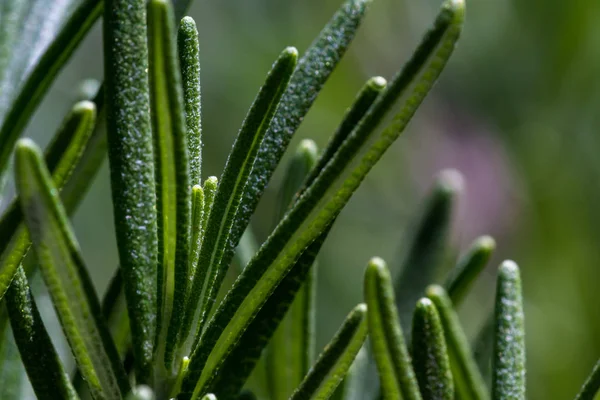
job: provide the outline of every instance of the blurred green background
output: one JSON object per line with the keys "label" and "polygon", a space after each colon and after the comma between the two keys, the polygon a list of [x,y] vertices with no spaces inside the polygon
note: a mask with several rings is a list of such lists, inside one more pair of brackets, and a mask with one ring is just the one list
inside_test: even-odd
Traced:
{"label": "blurred green background", "polygon": [[[600,2],[593,0],[505,0],[467,0],[467,20],[459,46],[441,79],[404,134],[365,181],[339,219],[319,259],[318,323],[319,347],[325,344],[351,307],[362,299],[362,270],[371,256],[380,255],[397,267],[412,222],[418,217],[419,205],[439,169],[454,168],[463,173],[466,184],[455,222],[453,245],[462,249],[479,234],[492,234],[499,244],[493,261],[460,313],[468,334],[474,335],[492,308],[495,269],[502,259],[511,258],[518,262],[523,271],[528,351],[528,398],[533,399],[572,399],[600,353],[600,260],[600,138],[600,77]],[[302,52],[338,7],[342,0],[196,0],[190,13],[197,21],[201,40],[205,177],[219,174],[243,117],[273,60],[285,46],[294,45]],[[380,75],[389,79],[408,57],[435,16],[439,0],[376,0],[354,44],[316,103],[290,148],[308,136],[323,147],[359,88],[369,76]],[[88,264],[102,291],[117,262],[106,164],[75,218],[75,227]],[[44,145],[72,102],[81,79],[102,77],[101,33],[98,25],[59,78],[27,131]],[[265,239],[273,225],[274,205],[282,171],[281,167],[269,187],[252,225],[257,238]]]}

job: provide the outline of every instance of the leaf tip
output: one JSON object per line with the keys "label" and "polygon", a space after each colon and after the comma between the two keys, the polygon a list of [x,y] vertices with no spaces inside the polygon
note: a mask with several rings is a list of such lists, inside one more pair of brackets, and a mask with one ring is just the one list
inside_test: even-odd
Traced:
{"label": "leaf tip", "polygon": [[452,169],[441,170],[438,175],[436,181],[436,186],[439,191],[450,196],[463,192],[464,188],[464,177],[458,170]]}
{"label": "leaf tip", "polygon": [[506,260],[499,266],[499,277],[512,280],[520,280],[520,271],[518,265],[514,261],[510,260]]}
{"label": "leaf tip", "polygon": [[371,78],[367,81],[367,85],[372,89],[379,91],[384,88],[387,84],[387,80],[384,78],[380,76],[376,76]]}

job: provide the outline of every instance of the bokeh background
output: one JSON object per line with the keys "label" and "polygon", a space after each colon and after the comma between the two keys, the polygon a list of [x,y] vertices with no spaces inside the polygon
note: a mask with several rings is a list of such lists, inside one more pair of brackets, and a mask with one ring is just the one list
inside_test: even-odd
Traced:
{"label": "bokeh background", "polygon": [[[422,201],[438,170],[457,168],[465,177],[465,188],[454,223],[453,244],[458,252],[479,235],[492,234],[499,245],[494,259],[460,313],[467,332],[474,337],[492,307],[495,270],[501,259],[514,259],[522,268],[526,304],[528,399],[572,399],[600,353],[600,135],[600,2],[593,0],[472,0],[467,2],[467,19],[461,41],[441,79],[403,135],[366,180],[339,219],[319,258],[318,321],[319,347],[326,343],[351,307],[361,300],[363,267],[371,256],[380,255],[396,268]],[[285,46],[295,45],[302,53],[336,9],[342,0],[196,0],[189,14],[197,20],[201,40],[205,177],[219,175],[243,117],[273,60]],[[409,56],[436,14],[440,0],[376,0],[357,38],[297,134],[290,150],[303,138],[313,138],[322,148],[364,81],[375,74],[390,78]],[[107,164],[75,217],[75,227],[87,262],[102,292],[117,263]],[[26,134],[45,144],[72,102],[81,79],[102,77],[101,31],[97,26],[51,89]],[[273,225],[281,168],[268,188],[252,226],[257,239],[265,239]]]}

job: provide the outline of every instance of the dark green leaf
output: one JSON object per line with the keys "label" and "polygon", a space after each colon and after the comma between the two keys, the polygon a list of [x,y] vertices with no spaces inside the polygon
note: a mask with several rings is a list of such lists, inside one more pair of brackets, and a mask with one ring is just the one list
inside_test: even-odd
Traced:
{"label": "dark green leaf", "polygon": [[150,378],[157,310],[156,302],[157,224],[152,136],[151,131],[148,74],[148,60],[145,0],[106,0],[103,19],[104,47],[104,60],[108,149],[117,244],[131,326],[136,372],[139,383],[147,383]]}
{"label": "dark green leaf", "polygon": [[456,170],[445,170],[440,173],[431,192],[426,200],[420,217],[414,228],[411,229],[411,236],[408,240],[409,246],[403,261],[400,274],[395,282],[396,303],[402,324],[408,324],[415,302],[423,296],[426,286],[433,282],[443,262],[451,228],[452,216],[455,207],[457,195],[462,191],[463,178]]}
{"label": "dark green leaf", "polygon": [[201,98],[199,46],[198,34],[194,20],[190,17],[184,17],[180,22],[177,39],[179,60],[181,69],[183,96],[185,104],[185,113],[187,132],[190,166],[190,181],[192,185],[199,185],[201,181],[202,151],[201,122]]}
{"label": "dark green leaf", "polygon": [[596,395],[600,389],[600,359],[594,367],[592,371],[587,379],[584,383],[580,391],[574,400],[593,400]]}
{"label": "dark green leaf", "polygon": [[19,268],[6,294],[6,303],[11,323],[13,334],[30,381],[38,399],[78,399],[77,395],[48,335],[32,295],[23,269]]}
{"label": "dark green leaf", "polygon": [[383,399],[391,399],[420,400],[421,396],[409,354],[406,346],[395,305],[393,289],[389,272],[387,266],[381,258],[372,258],[368,264],[365,275],[364,290],[364,296],[369,309],[368,316],[369,332],[372,351],[376,361],[382,388]]}
{"label": "dark green leaf", "polygon": [[[299,298],[303,300],[300,295],[314,267],[314,261],[324,241],[329,233],[329,229],[305,250],[297,261],[295,267],[282,281],[271,295],[242,336],[230,352],[212,378],[213,382],[208,383],[206,391],[215,393],[219,398],[225,400],[233,398],[239,392],[257,363],[260,356],[279,326],[286,315],[297,317],[291,312],[296,311],[301,314],[296,322],[297,326],[291,326],[297,331],[293,334],[300,337],[299,343],[294,343],[295,336],[281,337],[282,341],[287,338],[289,347],[298,348],[299,354],[293,354],[287,359],[288,364],[295,363],[300,365],[296,366],[278,364],[280,368],[289,368],[301,375],[297,385],[285,396],[286,400],[302,381],[311,366],[307,364],[311,350],[307,347],[314,346],[314,332],[310,331],[312,323],[307,320],[314,318],[310,313],[310,309],[305,309],[305,304],[301,304],[303,310],[293,310]],[[271,372],[268,381],[270,385],[274,385],[273,378],[286,378],[284,374],[276,375]],[[284,356],[289,354],[289,350],[285,349]],[[286,387],[282,381],[281,387]]]}
{"label": "dark green leaf", "polygon": [[[297,61],[297,49],[289,47],[285,49],[274,64],[249,111],[237,137],[224,169],[207,222],[198,265],[186,307],[186,314],[180,340],[184,341],[190,332],[193,339],[197,338],[213,306],[231,259],[223,260],[224,251],[228,246],[234,218],[239,209],[242,196],[265,134],[281,98],[286,88]],[[184,356],[197,345],[197,340],[194,342],[186,341],[183,347]]]}
{"label": "dark green leaf", "polygon": [[472,244],[467,252],[461,257],[456,266],[451,272],[446,281],[444,286],[453,304],[459,305],[462,301],[472,286],[475,280],[483,270],[487,264],[496,246],[494,239],[489,236],[483,236],[476,239]]}
{"label": "dark green leaf", "polygon": [[444,332],[457,397],[463,400],[489,400],[489,393],[481,374],[472,355],[471,350],[449,296],[441,286],[433,285],[427,288],[426,293],[427,297],[434,303],[439,314]]}
{"label": "dark green leaf", "polygon": [[290,400],[324,400],[329,398],[347,373],[356,355],[360,349],[367,335],[367,308],[365,304],[360,304],[350,313],[332,340],[325,348],[297,390],[291,395]]}
{"label": "dark green leaf", "polygon": [[78,245],[74,237],[63,208],[38,149],[30,140],[22,139],[16,146],[15,170],[17,187],[24,216],[33,244],[39,265],[64,331],[83,376],[86,380],[93,396],[102,399],[117,399],[129,391],[129,385],[113,342],[103,321],[98,300],[95,295],[92,284],[83,264]]}
{"label": "dark green leaf", "polygon": [[423,400],[454,400],[454,386],[443,329],[439,315],[433,302],[427,298],[422,298],[417,303],[413,319],[412,342],[412,352],[415,374],[418,381]]}
{"label": "dark green leaf", "polygon": [[492,368],[492,400],[525,400],[525,377],[526,373],[525,356],[525,333],[520,272],[518,267],[513,261],[505,261],[499,268],[496,297],[494,344]]}

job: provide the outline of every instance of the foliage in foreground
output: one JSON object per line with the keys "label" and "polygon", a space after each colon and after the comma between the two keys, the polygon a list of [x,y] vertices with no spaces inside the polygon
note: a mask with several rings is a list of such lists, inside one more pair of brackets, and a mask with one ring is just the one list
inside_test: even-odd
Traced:
{"label": "foliage in foreground", "polygon": [[[442,172],[423,208],[398,279],[394,283],[384,260],[373,258],[366,266],[363,303],[351,310],[335,337],[314,360],[314,321],[315,259],[334,221],[364,178],[404,129],[442,71],[458,39],[465,14],[461,0],[447,0],[413,56],[389,83],[379,76],[368,80],[320,155],[312,141],[303,140],[290,163],[280,198],[279,223],[258,250],[242,239],[254,211],[290,140],[348,47],[369,6],[370,0],[347,0],[302,57],[290,46],[275,61],[247,114],[220,178],[201,179],[202,156],[199,45],[194,20],[185,16],[176,27],[172,5],[167,1],[121,0],[86,0],[78,7],[32,70],[4,114],[0,131],[0,167],[4,177],[13,147],[17,195],[0,220],[0,295],[4,305],[0,314],[1,398],[20,398],[11,383],[20,380],[18,353],[37,398],[152,399],[250,399],[256,396],[246,389],[252,370],[264,369],[270,399],[450,399],[525,399],[524,321],[519,267],[508,260],[498,270],[495,311],[489,329],[483,329],[481,343],[491,343],[491,350],[480,349],[476,360],[455,312],[489,258],[495,244],[490,237],[479,238],[452,269],[443,285],[432,285],[444,260],[454,199],[460,190],[460,176],[454,171]],[[106,82],[74,107],[44,154],[30,139],[17,140],[51,82],[103,9]],[[107,151],[109,160],[120,265],[102,302],[97,298],[68,219],[84,196]],[[59,358],[39,313],[28,282],[40,271],[78,368],[72,376]],[[237,258],[250,257],[223,299],[217,297],[237,250]],[[592,399],[600,384],[598,364],[576,399]],[[18,2],[8,2],[0,17],[4,25],[20,13]],[[17,355],[4,333],[10,324],[18,350]],[[175,15],[186,8],[185,2],[176,2]],[[0,63],[0,77],[11,76],[1,69],[13,64]],[[27,257],[30,246],[36,258]]]}

